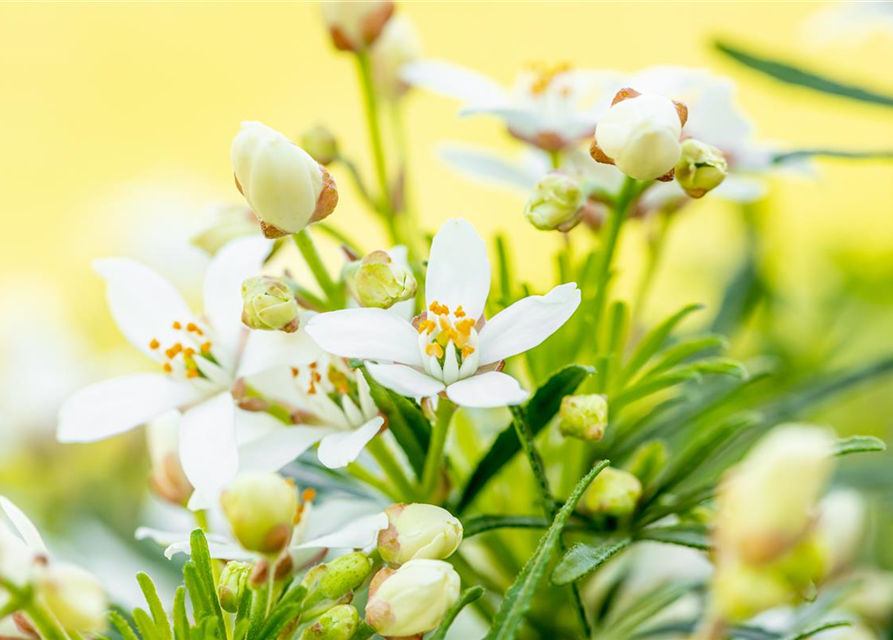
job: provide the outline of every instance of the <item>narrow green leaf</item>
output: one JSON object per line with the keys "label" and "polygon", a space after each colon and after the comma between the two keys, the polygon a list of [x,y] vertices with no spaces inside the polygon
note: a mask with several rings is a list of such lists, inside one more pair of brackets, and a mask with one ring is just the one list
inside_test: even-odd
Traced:
{"label": "narrow green leaf", "polygon": [[863,102],[877,104],[889,107],[893,106],[893,97],[854,85],[846,84],[804,69],[770,58],[759,56],[722,41],[717,41],[714,46],[721,52],[742,64],[784,83],[807,88],[824,93]]}
{"label": "narrow green leaf", "polygon": [[173,614],[173,631],[175,640],[189,640],[189,622],[186,611],[186,590],[184,586],[178,586],[175,592]]}
{"label": "narrow green leaf", "polygon": [[350,640],[368,640],[374,636],[376,632],[369,624],[364,621],[361,621],[359,626]]}
{"label": "narrow green leaf", "polygon": [[494,529],[511,528],[521,528],[526,529],[547,528],[551,523],[543,518],[520,516],[480,515],[476,515],[463,519],[463,535],[465,539]]}
{"label": "narrow green leaf", "polygon": [[698,584],[674,582],[659,586],[646,593],[641,595],[624,608],[616,608],[610,612],[607,623],[602,630],[604,638],[634,638],[634,632],[656,615],[663,611],[682,597],[690,594],[700,586]]}
{"label": "narrow green leaf", "polygon": [[159,636],[162,640],[172,640],[173,636],[169,620],[157,592],[155,584],[147,574],[141,572],[137,574],[137,579],[150,610],[154,624]]}
{"label": "narrow green leaf", "polygon": [[110,611],[108,617],[110,622],[121,635],[124,640],[140,640],[132,628],[121,614],[115,611]]}
{"label": "narrow green leaf", "polygon": [[773,155],[771,161],[774,164],[783,164],[789,162],[794,162],[805,158],[818,157],[861,160],[886,160],[893,159],[893,151],[887,150],[863,151],[852,151],[829,149],[801,149],[784,152],[780,152]]}
{"label": "narrow green leaf", "polygon": [[[563,397],[574,392],[585,379],[594,373],[594,369],[582,365],[572,364],[558,371],[542,386],[536,392],[526,406],[526,412],[529,426],[535,436],[547,425],[557,412]],[[522,449],[513,425],[509,424],[498,436],[491,447],[478,464],[467,483],[455,511],[460,512],[464,511],[492,477]]]}
{"label": "narrow green leaf", "polygon": [[835,444],[835,455],[840,456],[864,452],[881,452],[886,450],[886,444],[878,438],[871,436],[856,436],[838,439]]}
{"label": "narrow green leaf", "polygon": [[455,619],[464,607],[480,598],[484,593],[483,587],[479,586],[474,586],[464,591],[457,602],[451,608],[446,614],[436,632],[430,638],[430,640],[444,640],[449,629]]}
{"label": "narrow green leaf", "polygon": [[212,615],[211,603],[207,599],[207,594],[201,583],[196,566],[192,561],[188,561],[184,566],[183,572],[185,586],[189,594],[192,605],[193,613],[193,618],[196,624],[201,620]]}
{"label": "narrow green leaf", "polygon": [[646,334],[630,358],[623,370],[622,381],[628,381],[661,349],[667,339],[679,323],[690,314],[703,308],[703,305],[693,304],[685,307],[659,324]]}
{"label": "narrow green leaf", "polygon": [[505,239],[502,234],[498,234],[495,238],[495,242],[498,270],[497,269],[500,295],[500,304],[504,307],[508,306],[512,300],[512,283],[514,279],[512,275],[512,270]]}
{"label": "narrow green leaf", "polygon": [[697,336],[685,339],[662,351],[652,367],[642,375],[644,379],[663,373],[695,356],[706,352],[715,353],[725,349],[727,345],[726,339],[722,336],[711,334],[703,336]]}
{"label": "narrow green leaf", "polygon": [[675,525],[662,527],[653,527],[640,530],[636,535],[636,539],[653,541],[683,546],[706,551],[711,549],[708,530],[702,525]]}
{"label": "narrow green leaf", "polygon": [[594,571],[633,542],[631,538],[623,538],[618,540],[610,540],[598,546],[594,546],[583,543],[577,544],[567,552],[552,572],[551,578],[552,584],[563,585],[576,581]]}
{"label": "narrow green leaf", "polygon": [[816,635],[821,632],[830,629],[842,627],[851,626],[851,623],[847,621],[831,621],[811,628],[802,632],[787,636],[786,636],[781,640],[805,640]]}
{"label": "narrow green leaf", "polygon": [[132,613],[134,621],[140,634],[144,640],[160,640],[160,635],[156,629],[155,625],[148,613],[140,607],[133,609]]}
{"label": "narrow green leaf", "polygon": [[190,536],[190,556],[195,565],[200,582],[199,586],[204,590],[206,602],[210,603],[210,614],[216,619],[220,640],[227,638],[226,625],[217,595],[212,563],[207,542],[204,533],[201,529],[195,529]]}
{"label": "narrow green leaf", "polygon": [[611,463],[606,460],[600,462],[582,478],[559,511],[548,531],[541,539],[534,553],[522,569],[514,582],[507,591],[485,640],[510,640],[515,637],[553,552],[560,540],[561,534],[578,502],[587,488],[599,473]]}
{"label": "narrow green leaf", "polygon": [[371,395],[377,407],[386,417],[388,421],[388,428],[393,434],[398,443],[405,453],[417,477],[421,478],[424,468],[425,460],[430,438],[430,424],[418,406],[411,401],[378,384],[365,369],[361,367],[364,376],[369,384]]}
{"label": "narrow green leaf", "polygon": [[291,624],[297,622],[301,612],[301,604],[293,604],[285,607],[278,608],[270,614],[257,637],[260,639],[276,639]]}

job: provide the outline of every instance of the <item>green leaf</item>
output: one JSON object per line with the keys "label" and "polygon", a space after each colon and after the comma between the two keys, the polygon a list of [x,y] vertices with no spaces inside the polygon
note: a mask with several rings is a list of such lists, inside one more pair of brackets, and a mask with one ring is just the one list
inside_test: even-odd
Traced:
{"label": "green leaf", "polygon": [[158,595],[155,584],[147,574],[141,572],[137,574],[137,579],[149,607],[158,637],[164,640],[172,640],[173,636],[171,627],[166,613]]}
{"label": "green leaf", "polygon": [[512,283],[514,280],[512,273],[511,263],[509,258],[505,239],[502,234],[498,234],[495,238],[495,245],[497,257],[499,289],[500,293],[500,306],[505,307],[510,306],[512,299]]}
{"label": "green leaf", "polygon": [[143,639],[144,640],[160,640],[160,634],[156,631],[156,627],[149,614],[143,609],[138,607],[132,610],[133,618],[139,632]]}
{"label": "green leaf", "polygon": [[754,54],[722,41],[717,41],[714,46],[721,52],[742,64],[784,83],[807,88],[824,93],[863,102],[893,107],[893,97],[854,85],[846,84],[787,63]]}
{"label": "green leaf", "polygon": [[261,639],[274,639],[279,637],[289,624],[293,623],[297,623],[301,612],[301,604],[292,604],[285,607],[278,607],[270,614],[257,637]]}
{"label": "green leaf", "polygon": [[[528,425],[535,436],[545,427],[558,411],[563,396],[573,393],[584,380],[595,372],[593,368],[581,365],[572,364],[555,373],[544,385],[539,388],[526,406]],[[512,423],[507,428],[500,433],[489,450],[484,456],[467,482],[455,511],[460,513],[465,510],[492,477],[521,450],[521,445]]]}
{"label": "green leaf", "polygon": [[702,525],[675,525],[662,527],[653,527],[640,530],[636,535],[636,539],[652,541],[683,546],[706,551],[711,549],[708,530]]}
{"label": "green leaf", "polygon": [[[430,640],[444,640],[449,629],[455,619],[464,607],[477,600],[483,595],[484,591],[483,587],[479,586],[474,586],[464,591],[458,600],[445,615],[440,625],[437,630],[430,638]],[[352,640],[356,637],[355,635]]]}
{"label": "green leaf", "polygon": [[789,162],[795,162],[804,158],[819,157],[843,159],[866,160],[886,160],[893,159],[893,151],[887,150],[863,151],[852,151],[829,149],[801,149],[775,153],[771,159],[771,163],[780,165]]}
{"label": "green leaf", "polygon": [[361,364],[362,371],[370,387],[370,393],[377,407],[386,417],[388,421],[388,428],[393,434],[398,443],[405,453],[417,477],[421,478],[423,473],[425,461],[425,453],[428,448],[430,437],[430,424],[420,408],[412,401],[378,384]]}
{"label": "green leaf", "polygon": [[187,561],[184,566],[183,570],[185,586],[188,592],[192,605],[193,613],[193,617],[196,624],[201,620],[210,616],[212,611],[210,603],[207,598],[207,594],[201,583],[196,566],[192,561]]}
{"label": "green leaf", "polygon": [[831,621],[811,628],[802,632],[787,636],[786,636],[781,640],[805,640],[821,632],[829,629],[842,627],[851,626],[851,623],[847,621]]}
{"label": "green leaf", "polygon": [[616,608],[610,612],[608,622],[603,628],[601,637],[610,638],[634,638],[634,632],[651,619],[684,596],[689,595],[698,588],[699,584],[673,582],[655,588],[648,592],[639,596],[627,606],[621,609]]}
{"label": "green leaf", "polygon": [[462,520],[464,534],[462,535],[467,538],[492,530],[506,528],[515,528],[530,529],[547,528],[551,523],[543,518],[520,516],[482,515],[474,515]]}
{"label": "green leaf", "polygon": [[693,304],[685,307],[662,322],[645,335],[623,369],[622,381],[629,381],[654,355],[658,353],[677,325],[690,314],[703,308],[703,305]]}
{"label": "green leaf", "polygon": [[697,336],[685,339],[664,350],[651,368],[642,377],[648,378],[665,372],[688,359],[705,352],[718,352],[724,350],[727,345],[726,339],[722,336],[710,334],[705,336]]}
{"label": "green leaf", "polygon": [[115,611],[110,611],[108,617],[110,622],[121,635],[124,640],[139,640],[137,635],[122,615]]}
{"label": "green leaf", "polygon": [[624,538],[617,540],[609,540],[598,546],[594,546],[583,543],[578,543],[567,552],[552,572],[551,579],[552,583],[558,585],[564,585],[578,580],[597,569],[615,555],[624,549],[632,543],[632,538]]}
{"label": "green leaf", "polygon": [[353,636],[351,636],[351,640],[368,640],[374,636],[376,632],[369,624],[364,621],[361,621],[359,626],[355,632]]}
{"label": "green leaf", "polygon": [[856,436],[838,439],[835,444],[835,455],[840,456],[864,452],[881,452],[886,450],[886,444],[878,438],[871,436]]}
{"label": "green leaf", "polygon": [[599,473],[610,464],[606,459],[598,463],[582,478],[556,516],[550,528],[541,539],[534,553],[522,569],[514,582],[507,591],[485,640],[510,640],[515,637],[553,552],[560,540],[563,529],[584,492]]}
{"label": "green leaf", "polygon": [[214,574],[208,546],[204,533],[201,529],[195,529],[190,536],[190,557],[196,568],[196,574],[199,580],[197,587],[203,591],[205,600],[209,605],[209,613],[216,619],[218,630],[218,637],[223,640],[227,637],[225,622],[217,595]]}
{"label": "green leaf", "polygon": [[173,631],[175,640],[189,640],[189,622],[186,611],[186,588],[180,585],[176,590],[174,598],[173,619]]}

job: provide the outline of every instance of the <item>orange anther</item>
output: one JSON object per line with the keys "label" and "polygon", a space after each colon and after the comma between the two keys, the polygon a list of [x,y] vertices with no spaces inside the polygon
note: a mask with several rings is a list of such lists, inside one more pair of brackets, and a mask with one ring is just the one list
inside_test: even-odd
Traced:
{"label": "orange anther", "polygon": [[292,368],[291,366],[291,373],[293,378],[296,378],[299,374],[299,370],[298,368],[293,366]]}
{"label": "orange anther", "polygon": [[312,370],[317,368],[318,367],[318,363],[316,362],[312,362],[309,366]]}
{"label": "orange anther", "polygon": [[189,378],[195,378],[199,376],[200,375],[198,370],[194,369],[188,369],[186,372],[186,377]]}
{"label": "orange anther", "polygon": [[203,354],[210,354],[211,348],[212,345],[210,341],[206,341],[200,345],[200,349]]}
{"label": "orange anther", "polygon": [[466,314],[464,310],[462,305],[459,305],[456,309],[454,313],[454,314],[457,318],[461,318],[465,316]]}
{"label": "orange anther", "polygon": [[463,359],[464,358],[466,358],[475,352],[474,348],[470,346],[464,346],[461,351]]}
{"label": "orange anther", "polygon": [[441,358],[444,354],[443,349],[440,345],[435,342],[432,342],[426,346],[425,352],[429,356],[434,356],[437,358]]}
{"label": "orange anther", "polygon": [[314,500],[317,494],[316,489],[308,488],[303,491],[301,496],[302,502],[309,502]]}
{"label": "orange anther", "polygon": [[172,373],[173,369],[171,365],[171,364],[167,362],[163,364],[163,370],[167,373]]}
{"label": "orange anther", "polygon": [[178,321],[174,321],[172,325],[172,328],[176,330],[178,330],[182,329],[182,324]]}
{"label": "orange anther", "polygon": [[196,333],[196,334],[200,336],[203,335],[203,332],[195,323],[192,322],[188,323],[186,327],[187,331]]}
{"label": "orange anther", "polygon": [[183,350],[183,354],[184,358],[191,358],[196,354],[195,349],[191,348],[193,347],[188,347]]}
{"label": "orange anther", "polygon": [[149,345],[150,349],[158,349],[160,345],[159,341],[154,338],[150,341]]}
{"label": "orange anther", "polygon": [[166,356],[170,359],[172,359],[178,355],[183,349],[182,344],[177,343],[165,351]]}

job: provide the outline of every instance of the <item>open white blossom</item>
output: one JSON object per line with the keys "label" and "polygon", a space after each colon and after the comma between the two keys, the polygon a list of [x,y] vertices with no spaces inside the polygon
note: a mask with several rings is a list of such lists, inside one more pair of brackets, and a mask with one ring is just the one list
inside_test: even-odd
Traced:
{"label": "open white blossom", "polygon": [[[205,275],[203,315],[193,313],[173,286],[142,264],[122,257],[97,261],[94,266],[107,283],[107,296],[114,319],[129,342],[160,366],[161,372],[127,375],[95,384],[73,395],[61,408],[57,436],[60,442],[90,442],[120,434],[150,421],[173,409],[181,410],[180,457],[186,476],[195,488],[189,507],[204,508],[239,471],[237,427],[258,421],[258,414],[237,410],[231,392],[237,380],[280,364],[297,365],[313,362],[321,352],[302,330],[294,333],[249,331],[240,322],[242,304],[240,289],[243,280],[259,272],[270,244],[259,238],[245,238],[234,241],[216,254]],[[287,444],[303,446],[278,433],[280,451]]]}
{"label": "open white blossom", "polygon": [[347,309],[313,316],[306,330],[324,350],[343,356],[367,360],[367,369],[377,382],[401,394],[416,397],[431,397],[443,392],[456,404],[472,407],[490,407],[520,404],[528,395],[512,377],[498,370],[503,360],[537,346],[562,326],[580,305],[581,293],[574,283],[560,285],[545,295],[524,298],[485,322],[483,314],[490,287],[490,267],[484,243],[472,225],[463,219],[451,219],[446,222],[433,240],[426,279],[427,310],[415,325],[384,309]]}

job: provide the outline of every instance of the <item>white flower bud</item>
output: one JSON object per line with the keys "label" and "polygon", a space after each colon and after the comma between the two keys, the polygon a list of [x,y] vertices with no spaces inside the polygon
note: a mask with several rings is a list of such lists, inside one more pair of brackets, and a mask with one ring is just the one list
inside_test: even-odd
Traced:
{"label": "white flower bud", "polygon": [[778,428],[762,439],[751,451],[742,463],[730,470],[720,487],[718,502],[719,509],[716,532],[718,546],[726,552],[735,554],[752,563],[765,562],[781,555],[803,536],[813,521],[815,506],[833,468],[833,438],[827,430],[801,425],[789,425]]}
{"label": "white flower bud", "polygon": [[377,40],[385,25],[392,16],[394,8],[392,0],[365,0],[360,2],[353,0],[328,0],[321,3],[323,18],[327,25],[336,48],[347,51],[357,52],[365,50]]}
{"label": "white flower bud", "polygon": [[662,96],[651,94],[641,94],[631,89],[623,89],[617,94],[611,107],[598,121],[594,140],[590,150],[593,158],[602,163],[614,164],[626,175],[639,180],[672,179],[671,172],[681,156],[680,136],[688,113],[684,106]]}
{"label": "white flower bud", "polygon": [[438,627],[447,611],[456,603],[460,594],[460,578],[451,565],[441,560],[418,559],[409,561],[396,570],[383,569],[373,578],[366,610],[366,620],[381,636],[388,638],[398,638],[423,634]]}
{"label": "white flower bud", "polygon": [[192,238],[192,244],[212,255],[228,243],[234,239],[255,234],[259,231],[258,220],[249,208],[240,205],[221,207],[214,211],[214,220],[208,227]]}
{"label": "white flower bud", "polygon": [[400,565],[415,559],[446,559],[456,551],[463,538],[463,528],[460,521],[443,508],[427,504],[405,504],[399,503],[390,506],[386,511],[389,521],[389,527],[381,531],[378,538],[378,550],[383,560],[394,565]]}
{"label": "white flower bud", "polygon": [[37,592],[62,626],[67,630],[88,633],[98,633],[104,631],[106,614],[109,604],[105,591],[97,578],[87,571],[71,564],[54,562],[49,564],[39,581]]}
{"label": "white flower bud", "polygon": [[627,515],[634,510],[642,493],[642,486],[638,478],[630,473],[613,467],[608,467],[601,471],[584,494],[581,504],[586,511],[617,516]]}
{"label": "white flower bud", "polygon": [[333,211],[338,201],[337,188],[328,171],[302,149],[276,131],[258,122],[244,122],[232,145],[231,157],[237,186],[261,223],[261,229],[266,237],[273,238],[300,232],[309,224],[323,219]]}
{"label": "white flower bud", "polygon": [[241,288],[243,303],[242,322],[251,329],[281,331],[291,334],[299,329],[299,307],[294,295],[287,282],[283,279],[264,276],[257,276],[244,281]]}
{"label": "white flower bud", "polygon": [[866,527],[867,507],[864,499],[857,491],[849,489],[831,492],[821,501],[819,509],[820,514],[816,529],[816,533],[825,550],[828,560],[828,575],[836,574],[850,566],[858,555],[864,540]]}
{"label": "white flower bud", "polygon": [[602,439],[608,420],[608,404],[605,395],[589,394],[591,395],[581,395],[565,396],[562,400],[559,411],[559,428],[562,435],[589,441],[598,441]]}
{"label": "white flower bud", "polygon": [[175,410],[166,413],[148,423],[146,431],[148,450],[152,467],[149,482],[153,491],[164,500],[174,505],[185,506],[194,490],[192,485],[186,476],[180,461],[179,446],[181,413]]}
{"label": "white flower bud", "polygon": [[568,175],[558,172],[547,174],[538,182],[524,208],[524,214],[528,221],[537,228],[543,230],[551,230],[568,231],[578,224],[582,218],[583,208],[586,202],[586,197],[582,187],[578,180]]}
{"label": "white flower bud", "polygon": [[675,168],[675,177],[678,183],[691,198],[700,198],[720,185],[728,175],[728,168],[726,160],[721,151],[716,148],[694,139],[687,139],[681,144],[682,154]]}
{"label": "white flower bud", "polygon": [[352,292],[362,306],[386,309],[400,302],[414,298],[417,290],[417,281],[409,269],[395,262],[387,252],[378,250],[370,253],[361,260],[348,265],[345,270],[345,277]]}
{"label": "white flower bud", "polygon": [[377,86],[384,96],[391,98],[399,98],[408,90],[409,85],[400,78],[400,71],[403,65],[420,59],[422,55],[421,39],[410,19],[402,14],[390,19],[372,50],[373,75]]}
{"label": "white flower bud", "polygon": [[851,611],[862,618],[882,626],[888,625],[893,617],[893,572],[883,571],[872,568],[866,568],[855,571],[852,575],[848,574],[856,588],[845,599],[841,604],[843,608]]}
{"label": "white flower bud", "polygon": [[298,498],[294,484],[274,473],[244,473],[237,477],[221,497],[221,504],[235,536],[244,549],[264,554],[277,554],[289,543],[298,506]]}

